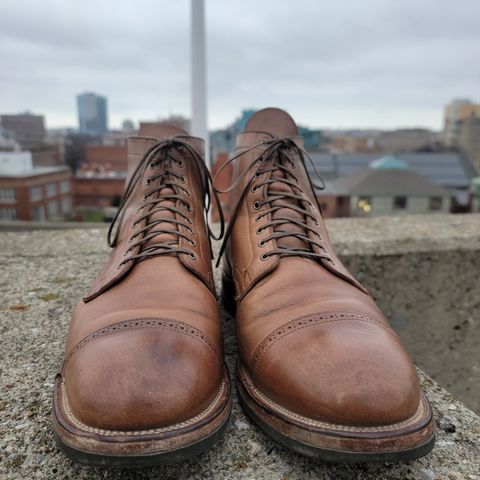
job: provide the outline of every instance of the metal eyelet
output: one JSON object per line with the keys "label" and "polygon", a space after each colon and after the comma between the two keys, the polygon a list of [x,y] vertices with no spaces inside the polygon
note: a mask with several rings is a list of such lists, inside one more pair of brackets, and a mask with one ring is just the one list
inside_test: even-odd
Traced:
{"label": "metal eyelet", "polygon": [[196,260],[197,258],[197,254],[195,252],[191,252],[188,254],[189,256],[192,260]]}
{"label": "metal eyelet", "polygon": [[256,234],[259,235],[263,232],[265,227],[261,226],[256,229]]}
{"label": "metal eyelet", "polygon": [[184,163],[183,160],[178,160],[177,162],[177,166],[180,168],[183,168],[184,167]]}
{"label": "metal eyelet", "polygon": [[189,243],[194,247],[198,246],[197,245],[196,242],[190,239],[188,239]]}
{"label": "metal eyelet", "polygon": [[251,189],[251,192],[254,193],[258,190],[258,187],[257,186],[253,186]]}
{"label": "metal eyelet", "polygon": [[188,204],[185,204],[185,207],[188,212],[192,212],[192,207],[190,203],[186,203]]}
{"label": "metal eyelet", "polygon": [[266,245],[266,241],[264,240],[260,240],[258,243],[258,247],[262,248]]}
{"label": "metal eyelet", "polygon": [[268,259],[269,255],[265,253],[264,253],[260,256],[260,260],[263,261],[269,260]]}
{"label": "metal eyelet", "polygon": [[253,205],[254,210],[259,210],[260,206],[260,202],[257,200],[256,200]]}

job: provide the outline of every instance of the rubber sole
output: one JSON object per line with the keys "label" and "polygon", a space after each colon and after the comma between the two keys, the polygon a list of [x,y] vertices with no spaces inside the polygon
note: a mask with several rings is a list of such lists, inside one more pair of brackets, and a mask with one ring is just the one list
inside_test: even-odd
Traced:
{"label": "rubber sole", "polygon": [[237,388],[239,400],[248,416],[263,431],[284,447],[303,455],[326,462],[341,463],[362,463],[406,461],[419,458],[426,455],[433,449],[435,443],[434,420],[429,412],[427,424],[421,424],[409,431],[402,434],[393,432],[391,436],[384,433],[376,437],[372,431],[358,436],[353,433],[346,433],[340,430],[335,432],[333,426],[332,430],[316,429],[309,425],[299,426],[252,398],[241,380],[237,377]]}
{"label": "rubber sole", "polygon": [[101,431],[81,425],[79,421],[72,418],[72,412],[65,406],[67,401],[61,377],[56,380],[52,417],[54,434],[60,450],[74,462],[92,466],[109,467],[129,467],[162,465],[180,462],[199,455],[213,446],[222,436],[228,424],[232,407],[232,400],[229,379],[225,378],[221,390],[203,418],[196,418],[177,426],[141,432]]}

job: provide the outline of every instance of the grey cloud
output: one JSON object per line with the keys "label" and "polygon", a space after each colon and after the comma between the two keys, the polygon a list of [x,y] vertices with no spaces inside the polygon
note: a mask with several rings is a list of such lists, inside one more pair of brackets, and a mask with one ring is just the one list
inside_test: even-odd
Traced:
{"label": "grey cloud", "polygon": [[[319,126],[378,126],[413,125],[440,126],[442,106],[454,96],[479,97],[480,65],[476,59],[480,45],[480,33],[477,25],[480,14],[480,3],[476,1],[453,2],[446,0],[383,0],[328,2],[309,0],[262,1],[244,0],[206,0],[207,8],[210,125],[217,127],[231,121],[241,108],[276,105],[288,108],[304,123]],[[74,95],[86,89],[108,95],[112,125],[118,125],[123,118],[154,118],[171,112],[188,114],[190,109],[189,90],[189,1],[141,0],[136,2],[28,0],[20,2],[0,0],[0,110],[6,111],[32,110],[47,114],[48,125],[75,124]]]}

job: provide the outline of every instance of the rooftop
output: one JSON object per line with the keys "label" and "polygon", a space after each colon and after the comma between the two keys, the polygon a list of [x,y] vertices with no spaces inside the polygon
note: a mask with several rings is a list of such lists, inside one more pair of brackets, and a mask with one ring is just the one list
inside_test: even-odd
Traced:
{"label": "rooftop", "polygon": [[7,173],[9,172],[4,173],[0,170],[0,178],[27,178],[55,173],[66,172],[70,172],[70,168],[67,166],[47,166],[43,167],[36,167],[30,170],[19,172],[11,173]]}
{"label": "rooftop", "polygon": [[[427,178],[437,185],[448,188],[468,188],[472,179],[479,174],[470,160],[461,154],[450,152],[435,152],[433,153],[419,153],[399,154],[395,157],[403,162],[414,172]],[[333,180],[342,176],[348,176],[363,170],[368,167],[371,162],[379,159],[379,154],[343,154],[316,152],[309,152],[315,165],[321,175]]]}
{"label": "rooftop", "polygon": [[373,169],[369,168],[346,177],[339,178],[335,183],[335,187],[337,194],[344,195],[350,195],[354,194],[363,195],[376,195],[393,196],[397,195],[420,196],[437,196],[441,197],[452,196],[452,192],[407,169],[392,168],[382,167]]}

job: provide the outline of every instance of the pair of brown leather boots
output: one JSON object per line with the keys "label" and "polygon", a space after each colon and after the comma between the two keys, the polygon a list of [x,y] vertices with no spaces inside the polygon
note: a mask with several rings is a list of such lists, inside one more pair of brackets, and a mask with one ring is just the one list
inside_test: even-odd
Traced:
{"label": "pair of brown leather boots", "polygon": [[[434,424],[431,408],[420,388],[415,368],[394,331],[367,292],[339,261],[330,242],[306,165],[306,157],[296,125],[287,113],[270,107],[255,114],[237,139],[232,188],[234,210],[223,242],[223,303],[236,318],[239,357],[236,380],[239,397],[248,415],[267,433],[289,449],[327,461],[350,462],[407,460],[429,453],[434,444]],[[203,141],[178,129],[159,125],[145,130],[128,141],[128,179],[124,197],[108,235],[112,253],[90,290],[73,313],[62,368],[56,379],[53,412],[54,430],[61,449],[75,461],[97,465],[148,465],[181,460],[203,452],[217,440],[225,429],[232,405],[231,387],[223,356],[219,309],[212,268],[211,233],[206,222],[210,193],[219,201],[203,158]]]}

